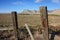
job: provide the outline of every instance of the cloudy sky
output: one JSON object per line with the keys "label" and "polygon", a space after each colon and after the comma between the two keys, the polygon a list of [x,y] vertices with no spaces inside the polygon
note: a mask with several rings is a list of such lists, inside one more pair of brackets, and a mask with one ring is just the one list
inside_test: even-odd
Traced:
{"label": "cloudy sky", "polygon": [[38,9],[42,6],[47,6],[48,10],[60,9],[60,0],[0,0],[0,13],[9,13],[13,11],[21,12],[26,9],[33,10],[40,10]]}

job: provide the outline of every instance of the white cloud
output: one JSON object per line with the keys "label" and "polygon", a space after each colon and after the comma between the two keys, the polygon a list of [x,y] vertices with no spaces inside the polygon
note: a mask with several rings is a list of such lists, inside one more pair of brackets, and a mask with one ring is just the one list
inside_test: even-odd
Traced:
{"label": "white cloud", "polygon": [[59,3],[60,1],[60,0],[52,0],[53,3]]}
{"label": "white cloud", "polygon": [[39,3],[43,1],[44,0],[35,0],[35,3]]}
{"label": "white cloud", "polygon": [[24,4],[22,2],[18,1],[16,2],[11,3],[16,5],[17,4]]}

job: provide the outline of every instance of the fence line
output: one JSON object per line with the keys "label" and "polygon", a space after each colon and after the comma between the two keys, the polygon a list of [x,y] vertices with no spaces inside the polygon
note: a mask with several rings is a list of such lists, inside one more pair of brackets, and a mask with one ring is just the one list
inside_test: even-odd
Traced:
{"label": "fence line", "polygon": [[[42,6],[41,8],[40,6],[40,11],[41,15],[40,13],[41,17],[41,20],[42,26],[44,29],[43,34],[44,40],[49,40],[48,27],[48,18],[47,7]],[[12,16],[14,28],[16,40],[19,40],[18,35],[18,28],[17,17],[17,13],[16,12],[12,12]],[[27,28],[28,27],[25,23],[25,25],[28,31],[30,35],[31,39],[31,40],[35,40],[34,39],[29,29],[30,28]]]}
{"label": "fence line", "polygon": [[[44,29],[43,35],[44,39],[45,40],[49,40],[48,27],[48,18],[47,7],[41,6],[43,7],[40,7],[41,19],[42,26]],[[11,13],[12,17],[13,23],[15,35],[15,40],[19,40],[19,36],[17,35],[19,35],[18,30],[18,24],[17,17],[17,13],[15,12],[13,12]],[[30,35],[31,39],[31,40],[35,40],[34,39],[30,31],[30,29],[29,29],[27,24],[25,24],[26,28],[28,31]]]}

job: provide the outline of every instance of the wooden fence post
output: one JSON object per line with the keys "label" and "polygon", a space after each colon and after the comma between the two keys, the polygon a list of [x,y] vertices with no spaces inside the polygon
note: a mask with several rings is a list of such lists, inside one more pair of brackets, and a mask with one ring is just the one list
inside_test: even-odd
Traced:
{"label": "wooden fence post", "polygon": [[45,40],[49,40],[48,28],[48,18],[47,7],[42,6],[41,8],[40,6],[40,9],[41,21],[43,29],[43,33],[42,31],[44,39]]}
{"label": "wooden fence post", "polygon": [[12,12],[11,15],[12,13],[12,17],[14,29],[15,36],[15,40],[19,40],[18,33],[18,25],[17,16],[17,12]]}

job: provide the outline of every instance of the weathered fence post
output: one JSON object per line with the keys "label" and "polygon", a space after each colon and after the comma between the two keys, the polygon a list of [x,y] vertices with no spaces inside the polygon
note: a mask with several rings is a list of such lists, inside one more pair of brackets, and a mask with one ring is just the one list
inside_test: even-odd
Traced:
{"label": "weathered fence post", "polygon": [[49,40],[48,28],[48,18],[47,7],[42,6],[41,8],[40,6],[40,14],[41,12],[40,16],[41,14],[41,19],[43,30],[42,34],[43,33],[44,40]]}
{"label": "weathered fence post", "polygon": [[17,17],[17,13],[16,12],[12,12],[12,16],[13,22],[14,30],[15,36],[15,40],[18,40],[19,39],[18,34],[18,24]]}

